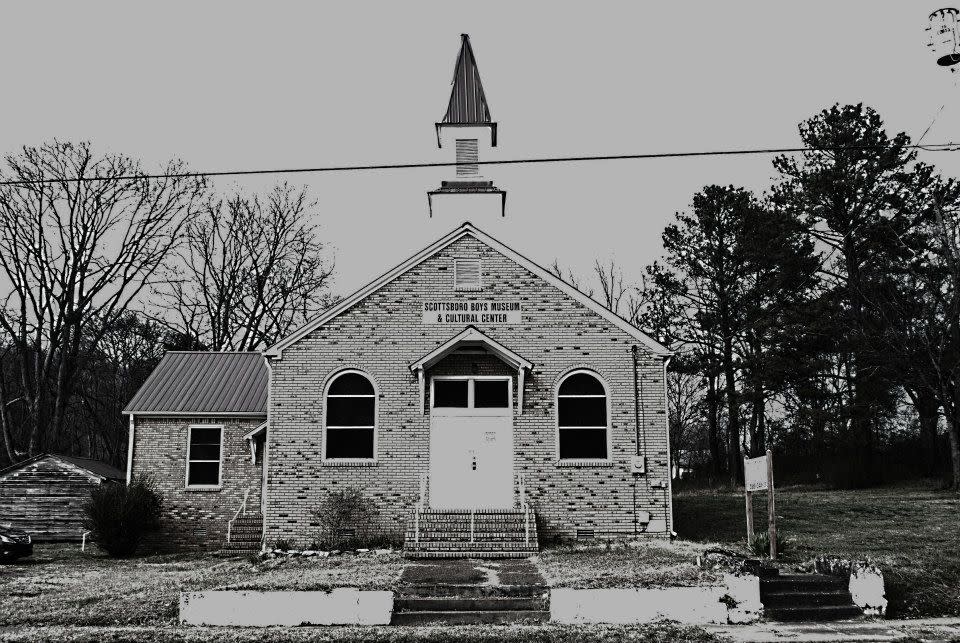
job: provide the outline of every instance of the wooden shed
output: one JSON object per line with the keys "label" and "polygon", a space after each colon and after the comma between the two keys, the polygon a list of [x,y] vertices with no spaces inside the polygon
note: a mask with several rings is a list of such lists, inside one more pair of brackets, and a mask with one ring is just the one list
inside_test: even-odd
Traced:
{"label": "wooden shed", "polygon": [[35,541],[80,541],[83,531],[83,506],[93,489],[102,484],[124,483],[126,474],[116,468],[96,460],[56,454],[40,454],[0,471],[0,524],[13,526],[27,531]]}

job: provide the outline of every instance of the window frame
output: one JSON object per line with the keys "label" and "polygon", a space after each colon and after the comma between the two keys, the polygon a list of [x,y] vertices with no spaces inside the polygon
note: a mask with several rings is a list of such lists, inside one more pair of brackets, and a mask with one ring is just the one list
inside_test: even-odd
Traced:
{"label": "window frame", "polygon": [[[476,292],[483,290],[483,278],[482,273],[483,263],[480,257],[454,257],[453,262],[453,281],[454,291]],[[458,263],[467,261],[476,262],[477,266],[477,285],[464,286],[458,285]]]}
{"label": "window frame", "polygon": [[[359,369],[350,368],[337,371],[329,376],[323,389],[321,422],[322,430],[321,463],[325,463],[341,465],[366,465],[378,463],[379,413],[379,391],[376,381],[367,373]],[[373,416],[373,426],[327,426],[327,402],[330,396],[329,389],[336,380],[347,374],[356,374],[365,378],[370,384],[373,389],[373,399],[374,403]],[[373,429],[373,452],[371,458],[331,458],[327,456],[328,442],[328,432],[330,430]],[[333,397],[370,397],[365,395],[336,395]]]}
{"label": "window frame", "polygon": [[[515,406],[513,396],[513,376],[509,375],[438,375],[430,377],[430,414],[438,416],[508,416],[513,417]],[[475,399],[473,380],[493,380],[508,381],[508,407],[474,407]],[[468,380],[468,407],[435,407],[434,382],[438,380]]]}
{"label": "window frame", "polygon": [[[612,413],[610,389],[605,379],[597,372],[588,368],[575,368],[564,373],[558,380],[555,386],[554,393],[555,456],[556,463],[561,466],[592,465],[600,465],[609,464],[613,462],[612,443]],[[580,426],[560,427],[560,388],[567,379],[578,374],[586,374],[596,379],[603,388],[606,407],[606,427],[584,427]],[[567,429],[606,430],[606,458],[561,458],[561,431]],[[564,395],[565,398],[588,397],[595,398],[599,395]]]}
{"label": "window frame", "polygon": [[[223,473],[224,451],[225,427],[223,424],[189,424],[187,434],[186,465],[185,469],[184,488],[188,490],[195,490],[216,491],[222,489],[223,481]],[[192,433],[195,428],[202,429],[218,429],[220,433],[220,441],[218,465],[218,480],[217,484],[212,485],[190,484],[190,469],[191,463],[195,461],[191,459],[192,439]],[[204,462],[204,463],[215,462],[212,460],[196,460],[196,462]]]}

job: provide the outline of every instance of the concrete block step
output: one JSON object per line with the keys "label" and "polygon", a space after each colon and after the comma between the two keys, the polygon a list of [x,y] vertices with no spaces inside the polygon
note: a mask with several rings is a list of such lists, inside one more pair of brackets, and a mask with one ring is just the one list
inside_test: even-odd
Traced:
{"label": "concrete block step", "polygon": [[549,620],[549,611],[543,610],[507,610],[503,611],[464,611],[456,612],[444,611],[394,612],[390,624],[399,625],[414,625],[437,624],[459,625],[466,624],[499,624],[527,622],[532,623],[541,623]]}
{"label": "concrete block step", "polygon": [[791,607],[853,605],[852,596],[848,590],[829,590],[827,591],[780,592],[766,593],[762,601],[765,607]]}
{"label": "concrete block step", "polygon": [[543,611],[549,609],[548,599],[532,597],[403,597],[394,599],[394,611],[432,612],[449,611]]}
{"label": "concrete block step", "polygon": [[396,591],[397,601],[401,598],[436,598],[447,597],[451,598],[494,597],[523,597],[549,600],[549,587],[542,585],[470,585],[448,584],[401,585]]}
{"label": "concrete block step", "polygon": [[[419,541],[436,542],[470,542],[472,536],[468,533],[425,533],[421,532],[419,535]],[[472,540],[476,541],[491,542],[526,542],[526,535],[522,533],[518,534],[502,534],[474,533]],[[406,535],[405,540],[410,541],[417,540],[418,536],[415,533]],[[536,540],[533,534],[530,534],[530,542]]]}
{"label": "concrete block step", "polygon": [[537,550],[536,543],[526,543],[522,542],[514,543],[492,542],[484,542],[478,541],[472,542],[427,542],[422,540],[418,543],[408,541],[404,543],[404,550],[447,551],[460,551],[464,550],[483,551],[494,551]]}
{"label": "concrete block step", "polygon": [[404,556],[408,558],[415,559],[448,558],[466,558],[489,559],[512,558],[526,558],[538,554],[536,549],[524,551],[480,551],[472,550],[450,551],[422,551],[404,550]]}
{"label": "concrete block step", "polygon": [[760,590],[762,598],[767,592],[783,592],[826,591],[834,589],[846,589],[847,583],[842,579],[834,576],[819,574],[796,574],[794,575],[782,575],[775,577],[760,579]]}
{"label": "concrete block step", "polygon": [[858,618],[863,615],[862,610],[855,605],[822,605],[820,606],[786,607],[764,608],[764,615],[768,620],[781,621],[823,621]]}

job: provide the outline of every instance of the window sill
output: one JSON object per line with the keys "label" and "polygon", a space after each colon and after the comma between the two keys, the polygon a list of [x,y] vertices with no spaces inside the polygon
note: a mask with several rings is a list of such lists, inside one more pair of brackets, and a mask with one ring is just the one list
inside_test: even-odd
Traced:
{"label": "window sill", "polygon": [[556,466],[561,467],[587,468],[592,467],[611,467],[615,465],[612,460],[576,460],[570,459],[568,460],[560,460],[556,461]]}
{"label": "window sill", "polygon": [[190,492],[218,492],[222,491],[222,486],[188,486],[184,488],[185,491]]}
{"label": "window sill", "polygon": [[321,466],[328,467],[371,467],[378,466],[378,461],[374,460],[351,460],[346,459],[342,460],[321,460]]}

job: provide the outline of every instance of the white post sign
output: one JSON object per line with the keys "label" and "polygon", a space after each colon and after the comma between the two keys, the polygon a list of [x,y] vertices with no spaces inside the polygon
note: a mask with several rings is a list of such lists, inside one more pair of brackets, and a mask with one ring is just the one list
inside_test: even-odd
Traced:
{"label": "white post sign", "polygon": [[746,514],[748,543],[752,542],[754,533],[752,496],[753,492],[766,490],[768,494],[768,531],[770,538],[770,553],[771,559],[776,560],[777,556],[776,543],[776,526],[775,497],[773,475],[773,460],[771,451],[767,450],[766,455],[754,458],[744,458],[744,473]]}
{"label": "white post sign", "polygon": [[744,473],[746,490],[750,492],[767,490],[767,455],[755,458],[749,458],[744,460]]}

